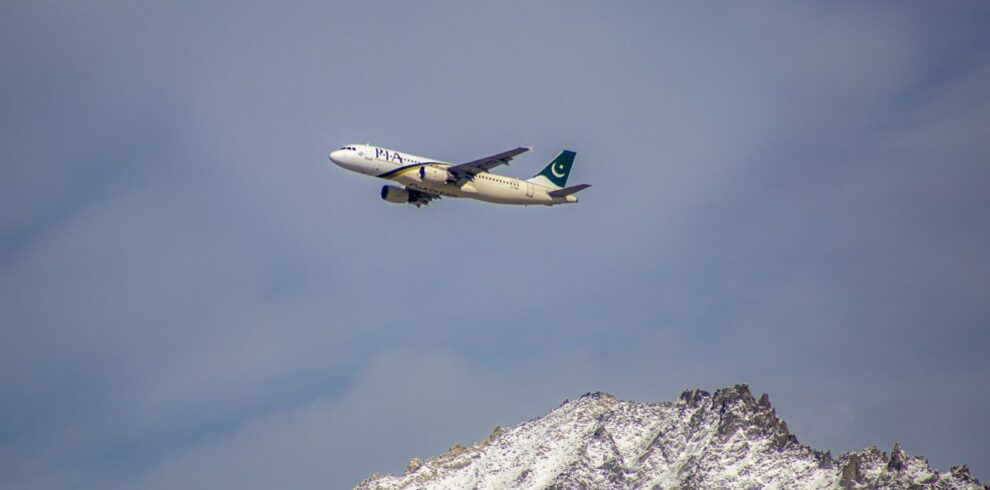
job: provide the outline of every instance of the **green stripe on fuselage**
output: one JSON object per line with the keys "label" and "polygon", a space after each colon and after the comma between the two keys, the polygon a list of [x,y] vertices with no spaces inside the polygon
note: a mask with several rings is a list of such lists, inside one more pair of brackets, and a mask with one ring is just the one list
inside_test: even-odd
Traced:
{"label": "green stripe on fuselage", "polygon": [[411,170],[414,170],[423,164],[413,164],[411,165],[402,166],[379,175],[378,177],[383,178],[390,179],[398,176],[402,174],[406,173]]}

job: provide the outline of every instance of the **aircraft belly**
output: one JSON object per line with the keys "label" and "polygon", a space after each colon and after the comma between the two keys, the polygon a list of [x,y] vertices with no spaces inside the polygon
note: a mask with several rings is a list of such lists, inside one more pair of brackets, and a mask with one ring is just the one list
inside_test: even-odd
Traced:
{"label": "aircraft belly", "polygon": [[538,192],[533,196],[526,196],[524,187],[514,188],[482,180],[476,180],[468,182],[459,187],[453,184],[438,184],[423,182],[414,171],[395,176],[390,179],[412,189],[444,196],[470,198],[495,204],[530,205],[549,205],[563,203],[564,201],[551,198],[544,193]]}
{"label": "aircraft belly", "polygon": [[526,204],[527,202],[523,195],[521,189],[513,189],[502,185],[486,183],[479,194],[470,197],[487,202],[499,204]]}

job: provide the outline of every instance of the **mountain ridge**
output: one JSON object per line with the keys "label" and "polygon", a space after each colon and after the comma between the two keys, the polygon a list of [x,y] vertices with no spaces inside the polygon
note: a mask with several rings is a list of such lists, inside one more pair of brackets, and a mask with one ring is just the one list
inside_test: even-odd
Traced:
{"label": "mountain ridge", "polygon": [[745,384],[714,391],[686,390],[673,402],[643,403],[620,400],[604,392],[588,393],[575,400],[566,400],[547,414],[506,429],[498,427],[487,438],[469,447],[455,445],[444,454],[425,460],[413,458],[403,475],[373,475],[355,487],[359,490],[440,489],[478,488],[563,489],[579,488],[610,489],[823,488],[848,489],[988,489],[971,476],[965,464],[942,474],[930,468],[924,457],[911,457],[896,443],[889,456],[875,447],[844,453],[834,459],[830,453],[802,445],[773,408],[766,393],[756,400]]}

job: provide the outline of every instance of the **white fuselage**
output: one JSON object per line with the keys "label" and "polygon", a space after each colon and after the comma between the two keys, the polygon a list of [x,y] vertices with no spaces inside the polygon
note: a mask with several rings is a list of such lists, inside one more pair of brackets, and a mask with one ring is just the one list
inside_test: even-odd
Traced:
{"label": "white fuselage", "polygon": [[351,145],[330,153],[329,158],[335,164],[348,170],[393,181],[415,190],[444,196],[470,198],[497,204],[550,205],[578,202],[577,196],[571,195],[552,197],[548,193],[556,189],[541,184],[489,172],[479,173],[469,180],[460,184],[440,179],[433,180],[421,177],[421,167],[434,167],[445,172],[452,164],[424,157],[371,145]]}

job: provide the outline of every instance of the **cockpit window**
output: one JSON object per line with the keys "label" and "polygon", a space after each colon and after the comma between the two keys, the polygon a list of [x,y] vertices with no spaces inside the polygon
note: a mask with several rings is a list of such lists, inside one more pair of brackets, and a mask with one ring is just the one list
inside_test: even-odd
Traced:
{"label": "cockpit window", "polygon": [[348,150],[357,151],[356,148],[352,147],[342,147],[341,150]]}

